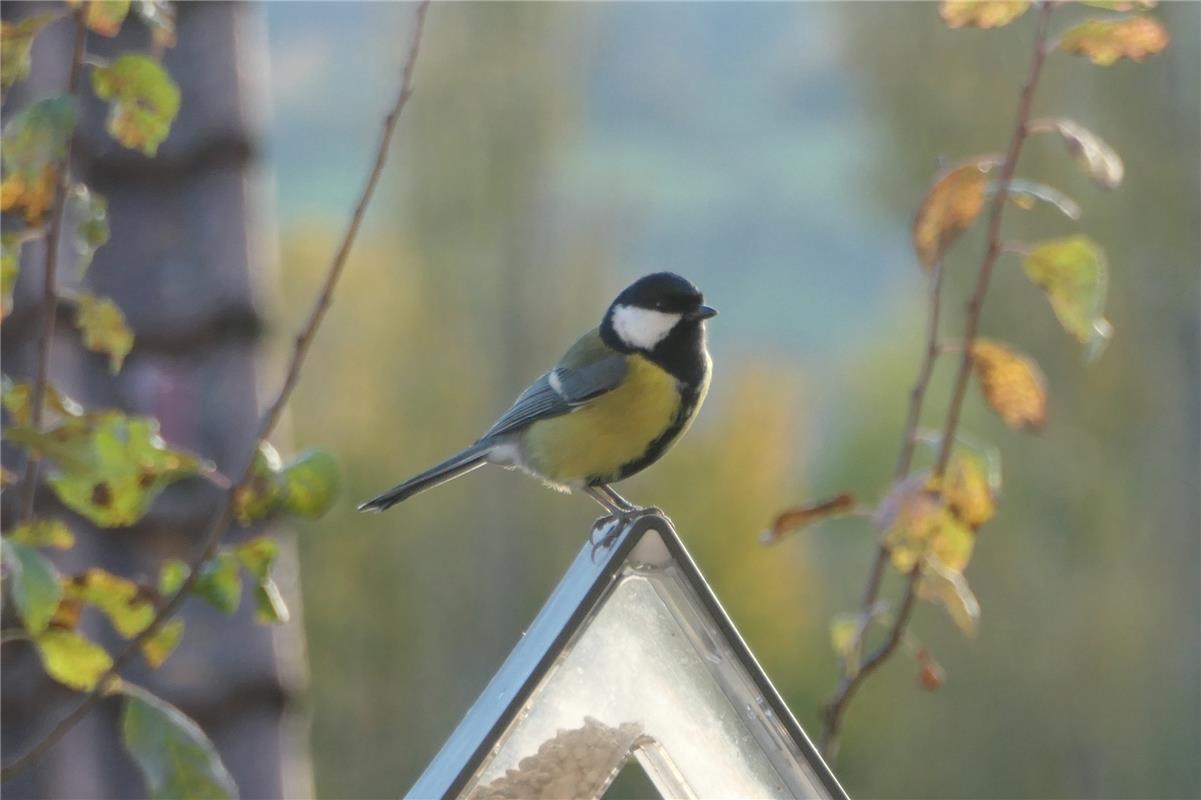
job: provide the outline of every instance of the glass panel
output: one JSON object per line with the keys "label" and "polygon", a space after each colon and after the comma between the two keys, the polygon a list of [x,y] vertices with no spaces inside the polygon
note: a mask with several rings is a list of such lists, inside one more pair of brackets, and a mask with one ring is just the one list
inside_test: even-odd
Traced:
{"label": "glass panel", "polygon": [[825,797],[818,780],[804,767],[804,758],[757,691],[754,684],[670,559],[648,558],[662,565],[626,565],[595,613],[544,678],[469,785],[470,798],[533,797],[597,797],[605,790],[632,751],[662,794],[669,797]]}

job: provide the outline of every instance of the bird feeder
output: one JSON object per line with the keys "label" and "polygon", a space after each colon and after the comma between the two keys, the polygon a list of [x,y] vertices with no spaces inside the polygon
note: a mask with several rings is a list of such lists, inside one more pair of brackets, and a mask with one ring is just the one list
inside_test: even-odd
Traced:
{"label": "bird feeder", "polygon": [[628,522],[608,549],[585,545],[526,633],[409,793],[412,798],[464,798],[468,800],[600,798],[629,759],[635,759],[662,796],[686,798],[846,798],[845,793],[746,646],[667,519],[652,514]]}

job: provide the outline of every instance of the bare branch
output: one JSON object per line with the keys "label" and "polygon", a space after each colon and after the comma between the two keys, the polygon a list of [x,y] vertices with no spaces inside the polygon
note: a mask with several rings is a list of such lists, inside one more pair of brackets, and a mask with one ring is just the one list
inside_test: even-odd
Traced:
{"label": "bare branch", "polygon": [[112,666],[84,698],[40,740],[27,751],[0,769],[0,781],[7,780],[33,764],[50,749],[101,700],[112,685],[119,680],[120,671],[133,657],[141,646],[176,612],[198,579],[201,565],[214,555],[233,517],[233,503],[237,490],[249,481],[258,443],[269,436],[277,424],[299,378],[304,359],[327,310],[382,172],[396,125],[412,93],[414,71],[430,1],[423,0],[416,10],[414,29],[403,69],[399,95],[384,121],[383,130],[372,167],[340,244],[331,261],[325,280],[306,321],[297,335],[285,379],[277,395],[262,417],[256,438],[236,485],[225,493],[220,511],[207,530],[201,550],[191,562],[189,574],[180,587],[159,609],[150,624],[129,642],[114,659]]}

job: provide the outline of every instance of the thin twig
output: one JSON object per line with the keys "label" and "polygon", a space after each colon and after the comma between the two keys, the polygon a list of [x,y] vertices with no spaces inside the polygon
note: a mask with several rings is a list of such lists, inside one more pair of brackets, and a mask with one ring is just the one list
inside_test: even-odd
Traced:
{"label": "thin twig", "polygon": [[188,576],[177,590],[157,612],[150,624],[131,640],[114,659],[111,667],[84,698],[40,740],[27,751],[0,769],[0,781],[7,780],[34,763],[55,744],[106,695],[111,685],[117,681],[122,667],[130,661],[138,650],[178,609],[198,579],[201,565],[214,555],[233,517],[233,503],[237,490],[249,481],[259,441],[266,439],[274,429],[298,380],[304,359],[331,301],[336,284],[342,272],[383,169],[397,122],[412,93],[414,71],[430,0],[423,0],[416,10],[415,26],[403,69],[400,94],[384,121],[383,130],[373,165],[340,244],[333,257],[324,282],[307,319],[296,338],[286,377],[277,396],[262,417],[254,445],[249,454],[237,485],[226,492],[219,513],[207,529],[203,546],[191,563]]}
{"label": "thin twig", "polygon": [[[982,261],[975,289],[968,300],[961,356],[933,475],[939,476],[944,473],[950,458],[972,364],[971,349],[979,329],[980,317],[993,266],[1003,250],[1000,231],[1011,181],[1027,134],[1033,96],[1047,53],[1047,34],[1053,2],[1042,2],[1036,24],[1035,45],[1027,76],[1020,93],[1014,128],[990,209],[987,231],[987,248]],[[922,568],[920,560],[908,574],[900,609],[886,639],[853,675],[845,670],[832,700],[823,709],[822,750],[828,757],[836,747],[837,738],[848,703],[863,680],[892,654],[901,640],[915,604]],[[935,357],[940,349],[936,338],[940,274],[932,280],[931,318],[933,325],[928,333],[926,356],[911,396],[910,411],[896,473],[897,479],[906,477],[912,460],[917,421]],[[881,545],[871,571],[864,597],[864,609],[876,603],[888,557],[888,550]]]}
{"label": "thin twig", "polygon": [[[51,350],[57,314],[57,269],[59,245],[66,201],[70,186],[70,167],[74,135],[68,137],[59,171],[45,243],[46,250],[43,279],[42,313],[43,317],[38,349],[34,380],[30,396],[30,425],[35,430],[40,430],[43,416],[44,397],[48,380]],[[21,489],[18,520],[24,522],[32,517],[41,458],[30,451],[27,457]],[[68,95],[76,96],[84,54],[87,32],[86,26],[76,17],[75,30],[67,88]]]}

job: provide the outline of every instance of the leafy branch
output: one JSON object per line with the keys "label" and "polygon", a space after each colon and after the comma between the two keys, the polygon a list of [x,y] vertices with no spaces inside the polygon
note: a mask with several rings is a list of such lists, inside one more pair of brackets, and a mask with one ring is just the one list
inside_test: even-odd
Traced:
{"label": "leafy branch", "polygon": [[[30,424],[37,429],[42,423],[52,344],[57,315],[58,292],[57,287],[57,271],[59,247],[66,199],[70,184],[70,168],[73,139],[68,136],[61,161],[57,167],[58,177],[45,245],[45,256],[42,298],[42,327],[39,340],[35,375],[30,398]],[[29,452],[21,487],[19,519],[26,522],[32,515],[40,462],[40,458],[35,452]],[[66,91],[74,99],[77,95],[87,36],[87,27],[76,18],[69,74]]]}
{"label": "leafy branch", "polygon": [[[283,384],[259,422],[255,445],[204,534],[202,546],[189,564],[167,562],[156,591],[93,569],[61,586],[52,567],[33,550],[34,546],[70,547],[74,536],[59,522],[26,523],[5,536],[5,566],[21,585],[14,591],[19,611],[37,609],[33,638],[44,654],[70,632],[46,626],[86,601],[97,605],[129,641],[114,658],[85,640],[71,638],[72,670],[53,677],[88,692],[77,705],[30,748],[0,769],[0,780],[6,780],[35,763],[103,699],[116,690],[126,695],[125,730],[159,728],[162,735],[199,752],[210,767],[203,786],[226,795],[231,784],[213,750],[194,723],[149,693],[121,683],[120,672],[139,651],[155,667],[178,640],[183,625],[170,619],[193,591],[228,612],[238,606],[240,564],[258,580],[260,620],[279,620],[287,614],[267,573],[276,551],[274,543],[262,538],[245,542],[231,552],[219,548],[226,531],[235,520],[244,524],[281,509],[318,516],[330,505],[336,473],[330,458],[322,453],[304,455],[284,468],[267,442],[300,378],[303,363],[332,298],[381,175],[399,118],[412,95],[414,73],[429,5],[425,0],[416,9],[413,33],[403,67],[399,93],[386,118],[370,172],[307,319],[297,333]],[[153,60],[127,55],[93,74],[96,93],[114,102],[108,130],[125,145],[154,153],[178,107],[178,93],[159,80],[165,75]],[[38,393],[8,385],[4,405],[21,425],[8,434],[35,452],[41,449],[66,466],[78,452],[52,449],[28,405]],[[47,393],[68,431],[93,433],[101,424],[124,426],[127,432],[138,421],[117,416],[115,411],[85,416],[55,390]],[[106,480],[89,484],[92,495],[71,505],[103,525],[129,524],[108,515],[115,488]],[[165,475],[196,474],[203,466],[167,450],[170,463],[159,472],[135,474],[138,487],[146,488]],[[79,12],[92,31],[99,26],[114,36],[129,8],[117,9],[119,17],[106,16],[114,5],[94,3]],[[157,14],[155,2],[139,5],[153,26],[171,18]],[[158,453],[153,423],[142,423],[149,449]],[[155,40],[157,49],[174,43],[173,29]],[[62,479],[54,487],[65,503],[72,497]],[[139,512],[149,503],[148,493],[137,496]],[[127,745],[138,759],[138,744],[127,735]],[[160,602],[147,604],[142,595],[151,594]],[[80,46],[75,63],[84,63]]]}
{"label": "leafy branch", "polygon": [[[980,607],[964,577],[978,529],[994,515],[1000,486],[999,455],[958,431],[971,376],[975,374],[988,404],[1012,429],[1040,430],[1046,420],[1046,381],[1032,359],[980,334],[981,315],[995,264],[1004,253],[1021,256],[1026,275],[1043,290],[1063,328],[1085,346],[1086,359],[1097,357],[1113,330],[1102,315],[1107,267],[1101,247],[1080,234],[1029,245],[1002,239],[1004,212],[1012,205],[1028,209],[1044,202],[1075,221],[1080,207],[1057,189],[1015,177],[1024,142],[1032,135],[1058,133],[1082,170],[1104,189],[1117,188],[1125,171],[1117,154],[1089,130],[1069,119],[1031,119],[1033,100],[1047,57],[1057,49],[1104,66],[1123,58],[1139,60],[1165,49],[1169,36],[1157,21],[1145,15],[1089,20],[1053,38],[1049,26],[1058,1],[943,0],[939,15],[951,28],[1007,26],[1033,6],[1037,9],[1032,54],[1015,113],[1015,124],[1005,154],[970,158],[942,172],[928,193],[913,223],[913,243],[920,262],[929,272],[928,312],[923,357],[912,389],[892,485],[875,509],[873,521],[881,535],[857,615],[838,615],[830,626],[842,673],[832,699],[822,710],[822,751],[833,756],[848,704],[864,681],[903,644],[918,657],[920,684],[934,690],[944,681],[942,667],[906,631],[919,598],[941,604],[964,633],[974,635]],[[962,339],[949,346],[938,336],[945,255],[951,246],[987,207],[986,244],[972,292],[967,298]],[[924,433],[918,429],[937,357],[947,352],[960,355],[941,432]],[[851,507],[820,503],[782,512],[765,538],[769,543],[822,518],[848,512]],[[889,562],[905,579],[895,615],[879,598]],[[1099,1],[1084,4],[1122,13],[1154,4],[1145,0]],[[932,464],[919,472],[912,469],[918,444],[932,446]],[[866,634],[875,623],[884,626],[884,638],[863,658]]]}

